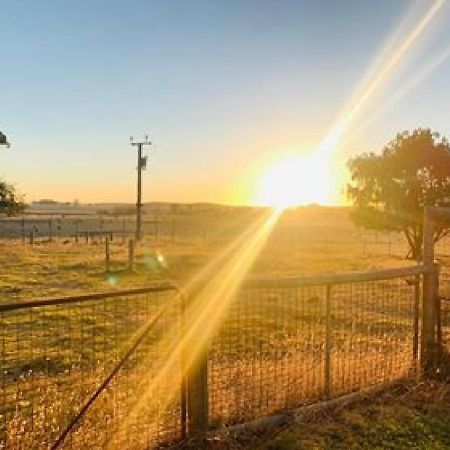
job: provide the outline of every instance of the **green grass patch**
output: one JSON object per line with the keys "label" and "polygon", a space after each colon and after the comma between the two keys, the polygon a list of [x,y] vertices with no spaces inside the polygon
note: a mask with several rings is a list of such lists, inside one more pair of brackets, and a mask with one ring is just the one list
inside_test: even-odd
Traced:
{"label": "green grass patch", "polygon": [[285,428],[274,436],[277,430],[272,430],[272,436],[262,445],[252,444],[249,448],[257,448],[261,450],[306,450],[389,449],[442,450],[450,448],[450,386],[446,384],[427,384],[416,387],[403,387],[378,397],[373,397],[357,403],[350,407],[333,411],[312,422]]}

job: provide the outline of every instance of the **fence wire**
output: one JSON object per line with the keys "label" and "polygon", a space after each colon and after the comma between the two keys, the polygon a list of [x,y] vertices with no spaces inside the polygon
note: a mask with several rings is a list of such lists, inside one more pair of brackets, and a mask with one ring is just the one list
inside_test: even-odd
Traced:
{"label": "fence wire", "polygon": [[[180,440],[182,435],[180,396],[181,373],[171,374],[170,379],[160,381],[150,402],[134,412],[135,406],[157,370],[155,363],[161,356],[161,342],[168,331],[178,327],[180,320],[180,298],[171,287],[148,289],[148,292],[88,300],[74,298],[68,303],[55,302],[36,307],[18,308],[0,307],[1,384],[0,409],[0,448],[17,449],[33,449],[50,448],[88,399],[111,372],[136,339],[137,335],[151,320],[155,322],[115,376],[88,411],[68,434],[61,448],[93,448],[142,449]],[[165,401],[169,392],[172,401]],[[156,315],[164,309],[164,314]]]}
{"label": "fence wire", "polygon": [[348,393],[364,387],[410,375],[415,370],[418,355],[419,279],[414,277],[380,281],[314,286],[247,288],[242,290],[230,306],[209,346],[208,375],[210,424],[215,427],[246,422],[280,411]]}
{"label": "fence wire", "polygon": [[[450,354],[450,237],[447,236],[438,243],[435,248],[436,250],[436,257],[439,263],[440,272],[439,283],[439,291],[441,299],[440,306],[440,318],[439,316],[440,326],[438,331],[439,335],[438,338],[444,351],[448,355]],[[446,357],[450,362],[450,356]]]}
{"label": "fence wire", "polygon": [[447,358],[450,362],[450,346],[450,299],[444,299],[441,301],[440,314],[440,333],[439,339],[443,349],[447,353]]}
{"label": "fence wire", "polygon": [[[145,292],[90,298],[73,297],[68,301],[48,301],[26,307],[22,304],[0,306],[1,385],[0,410],[0,448],[27,449],[52,448],[61,436],[66,436],[59,448],[75,449],[86,448],[140,449],[158,448],[184,439],[186,402],[181,364],[162,377],[158,376],[168,342],[173,342],[182,330],[184,305],[179,295],[171,287],[160,287]],[[275,281],[247,284],[242,288],[221,319],[220,326],[209,340],[207,389],[209,398],[208,416],[211,428],[248,422],[277,412],[349,393],[364,387],[410,375],[416,368],[418,352],[420,293],[420,275],[374,281],[317,284],[298,280],[294,284]],[[95,399],[76,424],[73,420],[94,395]],[[156,378],[158,382],[148,397],[149,387]],[[108,377],[112,380],[99,390]],[[141,335],[151,322],[149,331]]]}

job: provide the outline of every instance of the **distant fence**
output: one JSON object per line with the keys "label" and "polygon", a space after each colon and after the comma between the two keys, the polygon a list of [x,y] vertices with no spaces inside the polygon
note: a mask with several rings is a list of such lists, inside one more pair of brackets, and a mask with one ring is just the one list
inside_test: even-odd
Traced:
{"label": "distant fence", "polygon": [[[1,218],[0,223],[0,238],[13,239],[18,239],[25,243],[32,239],[35,243],[40,242],[50,242],[58,240],[72,240],[76,242],[99,242],[107,236],[124,241],[135,235],[135,222],[133,218],[127,217],[106,217],[91,215],[76,217],[60,215],[46,218],[42,217],[25,216],[20,218]],[[173,226],[172,222],[166,223],[157,217],[146,219],[143,223],[143,229],[146,235],[152,236],[154,240],[158,240],[161,226],[163,232],[168,233],[168,227],[172,233]]]}
{"label": "distant fence", "polygon": [[[33,243],[68,241],[83,243],[98,243],[108,236],[116,241],[123,243],[135,235],[135,221],[133,217],[93,216],[75,217],[62,215],[49,218],[26,216],[22,218],[3,218],[0,222],[0,239],[17,239],[27,244],[32,239]],[[345,253],[351,248],[353,253],[362,257],[378,256],[403,257],[409,252],[406,240],[401,233],[363,230],[352,226],[350,222],[345,232],[341,230],[329,237],[326,230],[321,234],[311,236],[307,229],[303,229],[294,221],[286,224],[277,224],[268,240],[268,248],[308,249],[307,251],[326,251],[332,253]],[[211,244],[231,241],[242,232],[242,223],[231,223],[224,215],[224,223],[210,217],[197,221],[176,218],[169,216],[147,218],[143,224],[144,235],[160,243],[191,242],[198,244]],[[249,221],[248,216],[243,222]]]}

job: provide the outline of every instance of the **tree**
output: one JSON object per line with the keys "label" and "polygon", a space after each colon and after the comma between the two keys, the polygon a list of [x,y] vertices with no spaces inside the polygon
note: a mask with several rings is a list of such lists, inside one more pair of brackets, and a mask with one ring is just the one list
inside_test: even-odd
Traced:
{"label": "tree", "polygon": [[10,145],[5,134],[3,134],[0,130],[0,145],[6,145],[4,146],[9,147]]}
{"label": "tree", "polygon": [[[368,229],[397,231],[403,233],[409,245],[408,257],[416,259],[421,258],[421,247],[423,235],[423,211],[425,205],[450,206],[450,147],[447,139],[428,129],[419,128],[411,132],[406,131],[399,134],[383,148],[381,154],[365,153],[349,160],[348,164],[351,174],[351,181],[347,188],[348,197],[353,203],[352,219],[357,225]],[[435,232],[435,243],[449,233],[450,228],[442,227]]]}
{"label": "tree", "polygon": [[26,206],[23,200],[17,193],[14,186],[8,184],[3,181],[0,181],[0,214],[5,214],[8,216],[12,216],[16,214],[20,213],[24,211]]}
{"label": "tree", "polygon": [[[9,216],[22,212],[25,208],[25,204],[22,198],[17,195],[15,187],[2,181],[0,181],[0,214],[5,214]],[[9,148],[10,145],[5,134],[0,131],[0,146],[3,145]]]}

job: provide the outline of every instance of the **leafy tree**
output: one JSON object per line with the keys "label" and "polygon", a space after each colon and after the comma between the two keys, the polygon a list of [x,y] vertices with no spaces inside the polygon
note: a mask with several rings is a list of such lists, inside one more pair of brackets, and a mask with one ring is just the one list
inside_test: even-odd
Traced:
{"label": "leafy tree", "polygon": [[14,186],[10,185],[3,181],[0,181],[0,214],[5,214],[8,216],[12,216],[16,214],[20,213],[24,211],[26,206],[23,200],[17,193]]}
{"label": "leafy tree", "polygon": [[9,147],[9,143],[5,134],[3,134],[0,130],[0,145],[4,145],[8,147]]}
{"label": "leafy tree", "polygon": [[[25,204],[22,198],[17,195],[15,187],[3,181],[0,181],[0,214],[5,214],[9,216],[22,212],[25,208]],[[0,146],[3,145],[8,148],[10,145],[5,134],[0,131]]]}
{"label": "leafy tree", "polygon": [[[369,229],[398,231],[404,234],[409,245],[409,257],[416,259],[421,258],[421,246],[423,234],[423,209],[427,205],[450,206],[450,147],[447,139],[428,129],[419,128],[411,132],[406,131],[399,134],[383,148],[381,154],[365,153],[349,160],[348,164],[351,174],[351,181],[347,189],[348,196],[354,206],[352,213],[353,221],[359,226]],[[435,232],[435,243],[450,232],[449,227],[441,227]]]}

